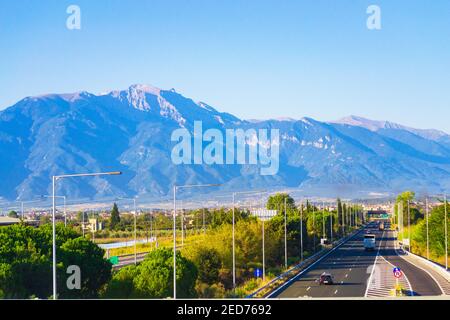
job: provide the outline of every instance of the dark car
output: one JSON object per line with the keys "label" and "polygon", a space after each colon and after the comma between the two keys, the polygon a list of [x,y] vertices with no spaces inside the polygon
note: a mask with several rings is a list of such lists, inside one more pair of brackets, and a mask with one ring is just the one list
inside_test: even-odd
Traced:
{"label": "dark car", "polygon": [[333,285],[334,283],[333,276],[331,274],[327,273],[323,273],[320,277],[319,280],[319,285]]}

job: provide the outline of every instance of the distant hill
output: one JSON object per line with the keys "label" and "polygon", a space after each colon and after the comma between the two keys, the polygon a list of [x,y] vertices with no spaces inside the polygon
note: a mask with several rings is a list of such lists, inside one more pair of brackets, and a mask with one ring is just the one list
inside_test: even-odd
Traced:
{"label": "distant hill", "polygon": [[[53,94],[26,98],[0,113],[0,199],[27,199],[49,194],[51,185],[50,176],[65,173],[122,170],[123,176],[110,178],[68,179],[58,185],[58,194],[73,198],[90,197],[98,198],[141,195],[156,198],[168,195],[173,184],[200,183],[222,183],[221,190],[264,188],[270,190],[286,188],[301,188],[305,194],[335,196],[347,193],[368,194],[372,192],[398,192],[407,188],[426,193],[440,192],[450,187],[450,137],[446,133],[435,130],[418,130],[383,121],[373,121],[354,116],[332,123],[321,122],[310,118],[246,121],[219,111],[205,103],[192,101],[173,90],[165,90],[143,85],[134,85],[125,90],[96,95],[86,92],[67,94]],[[174,144],[170,139],[173,130],[184,127],[192,131],[193,122],[201,119],[205,128],[217,128],[223,131],[227,128],[278,128],[280,132],[280,169],[276,176],[261,176],[256,165],[174,165],[171,160],[171,151]]]}

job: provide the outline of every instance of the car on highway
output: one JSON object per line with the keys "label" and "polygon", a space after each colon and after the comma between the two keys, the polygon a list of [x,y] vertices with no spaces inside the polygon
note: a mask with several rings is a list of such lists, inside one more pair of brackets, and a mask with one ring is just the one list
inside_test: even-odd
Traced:
{"label": "car on highway", "polygon": [[334,284],[334,280],[332,275],[329,273],[322,273],[319,279],[319,285],[332,285]]}
{"label": "car on highway", "polygon": [[363,244],[364,242],[364,247],[365,251],[375,251],[376,243],[376,236],[373,234],[365,234],[364,237]]}

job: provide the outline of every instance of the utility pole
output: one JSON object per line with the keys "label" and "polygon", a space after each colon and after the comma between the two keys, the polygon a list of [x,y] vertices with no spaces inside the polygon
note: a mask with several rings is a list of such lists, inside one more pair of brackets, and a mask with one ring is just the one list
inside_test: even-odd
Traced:
{"label": "utility pole", "polygon": [[176,204],[176,198],[177,186],[174,186],[173,189],[173,298],[176,299],[176,249],[177,245],[176,244],[176,209],[177,211]]}
{"label": "utility pole", "polygon": [[285,197],[284,206],[284,217],[285,227],[284,225],[285,237],[284,241],[285,243],[285,269],[289,268],[288,267],[288,259],[287,242],[287,197]]}
{"label": "utility pole", "polygon": [[233,278],[233,290],[237,289],[236,288],[236,270],[235,251],[235,199],[236,195],[234,192],[232,195],[233,206],[232,211],[232,261],[233,259],[232,264],[233,270],[232,274]]}
{"label": "utility pole", "polygon": [[427,258],[429,261],[429,213],[428,202],[428,198],[426,198],[426,227],[427,245]]}
{"label": "utility pole", "polygon": [[205,209],[204,207],[202,211],[203,227],[203,231],[204,235],[206,233],[205,222]]}
{"label": "utility pole", "polygon": [[181,231],[182,235],[181,239],[182,237],[181,245],[184,246],[185,231],[184,228],[184,213],[183,202],[181,199],[180,203],[181,201]]}
{"label": "utility pole", "polygon": [[333,215],[331,211],[332,210],[328,210],[330,213],[330,243],[333,243]]}
{"label": "utility pole", "polygon": [[411,236],[411,225],[410,208],[410,201],[409,199],[407,203],[408,207],[408,236],[409,240],[408,251],[411,252],[411,243],[412,245]]}
{"label": "utility pole", "polygon": [[314,204],[312,204],[313,214],[313,242],[314,252],[316,252],[316,242],[315,225],[315,208]]}
{"label": "utility pole", "polygon": [[322,206],[322,238],[325,239],[326,237],[326,233],[325,229],[326,231],[325,224],[325,204],[323,201]]}
{"label": "utility pole", "polygon": [[301,262],[303,262],[303,202],[301,203],[300,216],[300,252]]}
{"label": "utility pole", "polygon": [[448,215],[447,209],[447,195],[445,195],[444,200],[445,205],[444,206],[444,214],[445,232],[445,246],[446,264],[446,270],[448,270],[448,225],[447,220],[448,218],[447,213]]}
{"label": "utility pole", "polygon": [[342,203],[342,201],[340,201],[340,206],[339,203],[338,204],[338,208],[341,207],[340,208],[342,219],[341,224],[342,222],[341,228],[342,226],[342,236],[344,239],[345,235],[345,220],[344,207]]}

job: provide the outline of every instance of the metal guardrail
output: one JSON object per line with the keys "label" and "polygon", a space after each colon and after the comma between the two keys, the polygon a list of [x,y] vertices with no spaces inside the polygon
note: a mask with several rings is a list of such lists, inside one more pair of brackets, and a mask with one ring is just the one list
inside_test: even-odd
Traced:
{"label": "metal guardrail", "polygon": [[[273,292],[274,289],[278,288],[288,281],[297,276],[300,272],[323,256],[352,238],[363,229],[358,229],[351,234],[346,237],[334,242],[331,248],[327,249],[323,249],[308,258],[299,264],[293,267],[287,271],[275,278],[265,285],[245,298],[250,299],[257,297],[258,295],[266,290],[269,290],[260,297],[263,298]],[[274,288],[270,287],[276,284],[278,285]],[[295,271],[299,271],[297,273],[293,274]],[[281,283],[277,284],[279,281],[281,281]]]}

